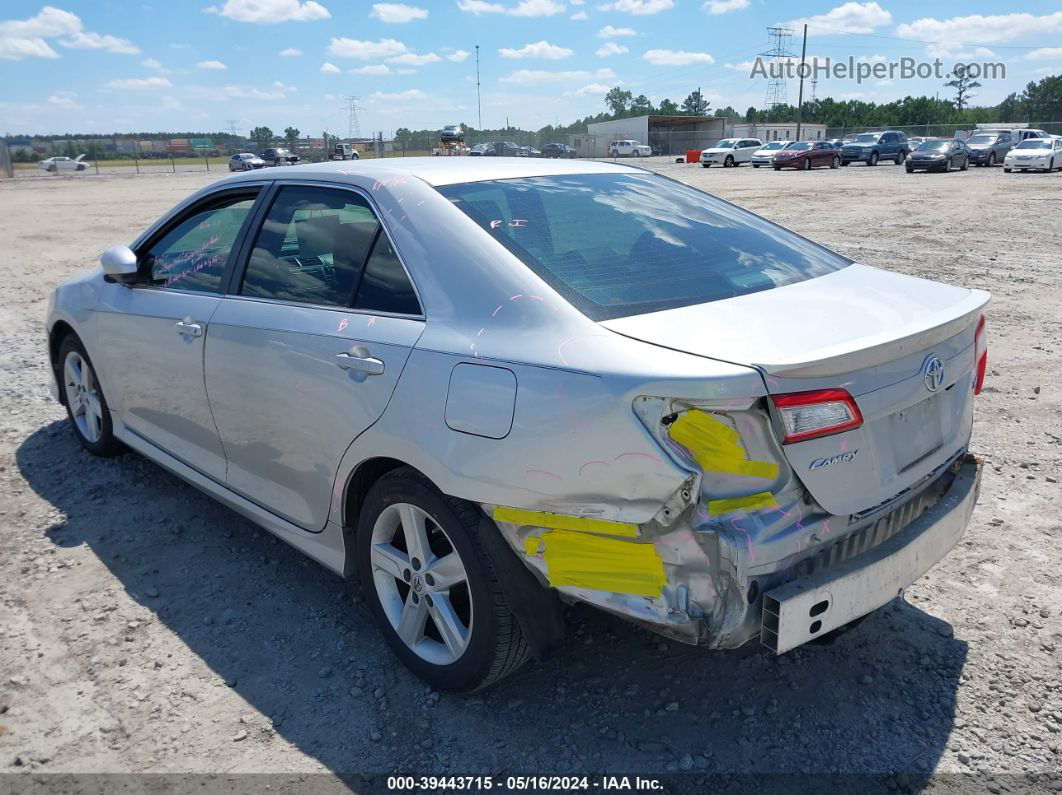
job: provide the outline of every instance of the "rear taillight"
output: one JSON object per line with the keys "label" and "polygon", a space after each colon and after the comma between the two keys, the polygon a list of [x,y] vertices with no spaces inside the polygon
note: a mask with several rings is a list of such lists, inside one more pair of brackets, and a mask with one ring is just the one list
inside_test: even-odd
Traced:
{"label": "rear taillight", "polygon": [[772,399],[781,417],[785,433],[783,445],[839,433],[860,427],[864,421],[854,398],[844,389],[830,389],[773,396]]}
{"label": "rear taillight", "polygon": [[976,370],[973,389],[974,395],[978,395],[982,390],[986,374],[988,346],[985,328],[986,322],[985,316],[983,314],[979,320],[975,331],[974,350],[974,354],[976,366]]}

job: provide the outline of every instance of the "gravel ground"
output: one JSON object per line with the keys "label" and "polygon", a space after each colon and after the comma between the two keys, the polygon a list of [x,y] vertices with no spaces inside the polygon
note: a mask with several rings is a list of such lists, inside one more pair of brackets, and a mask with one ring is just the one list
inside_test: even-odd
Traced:
{"label": "gravel ground", "polygon": [[1062,790],[1062,605],[1060,487],[1062,472],[1062,173],[1020,175],[985,169],[942,175],[908,175],[894,166],[801,172],[702,168],[657,161],[651,166],[736,202],[868,264],[991,291],[989,383],[978,402],[973,448],[987,460],[980,502],[965,538],[953,552],[907,593],[828,646],[811,645],[778,658],[753,644],[736,652],[714,653],[674,643],[585,608],[570,611],[568,641],[555,660],[529,666],[488,692],[464,696],[434,694],[396,663],[375,631],[356,586],[349,585],[137,455],[99,461],[79,450],[60,406],[50,401],[41,327],[47,295],[58,281],[88,266],[107,244],[128,240],[167,208],[217,174],[58,177],[0,182],[0,266],[8,276],[0,288],[0,675],[0,772],[311,773],[712,773],[881,773],[889,788],[914,789],[930,772],[974,790]]}

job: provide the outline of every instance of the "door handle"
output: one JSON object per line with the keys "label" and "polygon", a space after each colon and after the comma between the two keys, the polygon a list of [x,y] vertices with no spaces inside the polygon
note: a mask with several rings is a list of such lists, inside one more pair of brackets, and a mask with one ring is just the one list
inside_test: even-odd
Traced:
{"label": "door handle", "polygon": [[194,322],[181,320],[174,325],[177,333],[183,336],[200,337],[203,335],[203,327],[199,324]]}
{"label": "door handle", "polygon": [[368,349],[363,346],[356,346],[348,352],[339,353],[335,357],[335,363],[342,369],[367,376],[372,375],[383,375],[385,368],[384,361],[371,357]]}

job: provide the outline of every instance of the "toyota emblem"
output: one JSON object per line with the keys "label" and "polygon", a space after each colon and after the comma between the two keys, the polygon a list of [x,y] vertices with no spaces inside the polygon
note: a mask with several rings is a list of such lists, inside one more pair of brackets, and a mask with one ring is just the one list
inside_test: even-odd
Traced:
{"label": "toyota emblem", "polygon": [[928,391],[935,392],[940,388],[944,381],[945,367],[943,361],[937,356],[931,355],[926,360],[923,366],[924,383]]}

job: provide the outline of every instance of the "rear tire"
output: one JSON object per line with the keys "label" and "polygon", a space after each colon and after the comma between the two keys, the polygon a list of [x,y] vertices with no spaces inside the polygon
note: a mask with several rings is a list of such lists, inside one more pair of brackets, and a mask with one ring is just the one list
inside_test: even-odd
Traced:
{"label": "rear tire", "polygon": [[368,492],[360,514],[355,544],[359,576],[375,621],[393,652],[412,672],[438,690],[468,691],[486,687],[518,669],[531,656],[529,646],[508,606],[493,565],[478,539],[481,514],[473,504],[445,496],[414,469],[404,466],[383,476]]}
{"label": "rear tire", "polygon": [[81,341],[72,332],[61,342],[58,360],[59,386],[70,424],[75,436],[84,449],[95,456],[112,457],[123,453],[126,449],[114,436],[109,407],[91,361]]}

